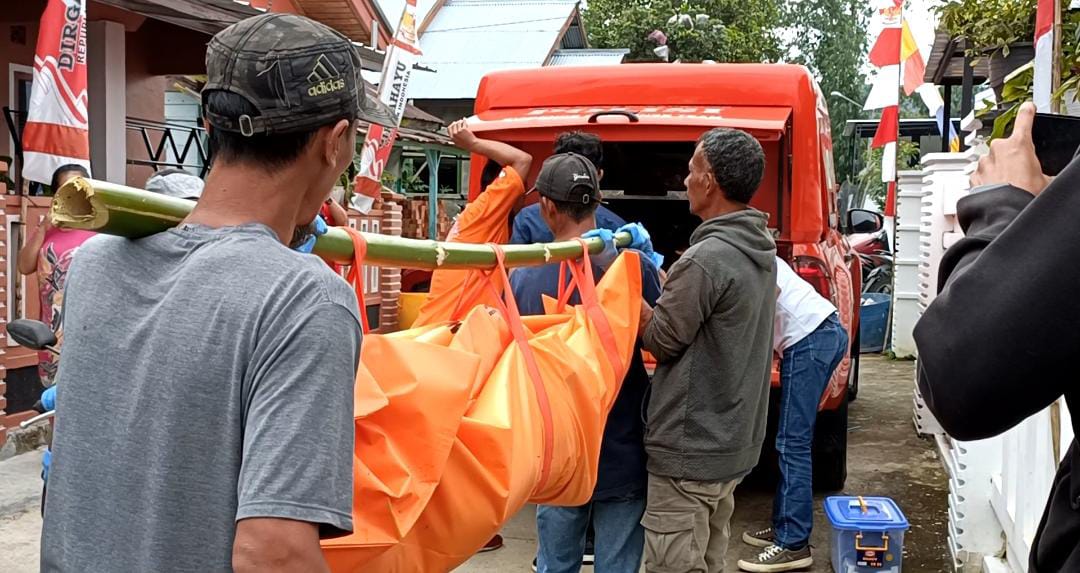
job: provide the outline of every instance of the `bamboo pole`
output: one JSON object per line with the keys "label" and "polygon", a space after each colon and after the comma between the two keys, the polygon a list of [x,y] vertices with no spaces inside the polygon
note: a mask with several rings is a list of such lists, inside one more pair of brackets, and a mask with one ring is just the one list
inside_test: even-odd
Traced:
{"label": "bamboo pole", "polygon": [[[82,229],[131,238],[140,238],[175,227],[190,213],[195,203],[108,182],[76,177],[60,188],[54,196],[49,215],[53,224],[60,228]],[[380,234],[362,233],[368,244],[365,263],[370,265],[422,269],[483,269],[495,267],[496,259],[494,249],[485,245],[418,240]],[[576,241],[544,244],[503,246],[507,267],[532,266],[577,258],[582,255],[582,245]],[[314,248],[315,253],[336,263],[351,264],[354,256],[352,239],[343,229],[331,228],[327,234],[318,238]],[[604,250],[601,239],[593,238],[586,241],[590,253],[596,254]],[[632,237],[627,233],[618,233],[615,242],[620,247],[628,246]]]}

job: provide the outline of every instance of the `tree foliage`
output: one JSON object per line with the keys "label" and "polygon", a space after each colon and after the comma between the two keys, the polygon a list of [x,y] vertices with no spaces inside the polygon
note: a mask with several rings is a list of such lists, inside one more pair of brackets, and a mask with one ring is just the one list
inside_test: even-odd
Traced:
{"label": "tree foliage", "polygon": [[859,107],[842,99],[831,96],[832,91],[838,92],[858,102],[864,101],[870,88],[862,71],[866,62],[868,46],[866,27],[869,15],[868,4],[863,0],[800,0],[787,3],[784,13],[785,36],[789,38],[787,60],[805,65],[816,75],[823,93],[828,99],[834,144],[838,147],[835,157],[838,178],[842,181],[854,178],[852,157],[843,151],[847,146],[838,145],[843,141],[843,130],[848,120],[867,116]]}
{"label": "tree foliage", "polygon": [[781,46],[776,31],[781,24],[781,11],[774,0],[590,0],[583,16],[591,45],[598,48],[630,48],[629,61],[662,61],[653,51],[659,45],[648,36],[658,29],[665,34],[669,50],[668,61],[698,62],[708,60],[723,62],[752,62],[775,61],[781,56]]}
{"label": "tree foliage", "polygon": [[[867,197],[874,201],[879,209],[884,209],[888,186],[881,181],[882,171],[882,162],[884,149],[867,147],[863,150],[863,167],[858,176],[859,191],[861,197]],[[920,154],[919,144],[909,140],[899,140],[897,151],[897,171],[910,169],[917,165]]]}

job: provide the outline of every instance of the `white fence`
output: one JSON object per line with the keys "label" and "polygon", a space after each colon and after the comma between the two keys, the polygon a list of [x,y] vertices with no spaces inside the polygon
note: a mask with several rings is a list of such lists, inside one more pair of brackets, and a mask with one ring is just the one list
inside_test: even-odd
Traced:
{"label": "white fence", "polygon": [[919,274],[922,203],[925,192],[923,184],[923,173],[919,171],[904,171],[899,173],[894,254],[894,277],[892,310],[891,349],[896,357],[903,358],[914,356],[916,351],[913,335],[913,328],[920,314]]}
{"label": "white fence", "polygon": [[[949,479],[949,545],[956,570],[998,573],[1026,573],[1029,551],[1058,465],[1073,437],[1070,415],[1063,401],[1029,418],[1001,436],[975,442],[959,442],[946,436],[923,402],[916,385],[913,418],[918,433],[934,436]],[[936,295],[938,269],[943,253],[963,236],[956,219],[956,202],[968,192],[968,179],[977,158],[973,153],[959,154],[932,154],[925,157],[921,194],[913,188],[914,174],[904,174],[909,191],[900,194],[901,208],[905,200],[921,199],[920,246],[918,273],[920,316]]]}

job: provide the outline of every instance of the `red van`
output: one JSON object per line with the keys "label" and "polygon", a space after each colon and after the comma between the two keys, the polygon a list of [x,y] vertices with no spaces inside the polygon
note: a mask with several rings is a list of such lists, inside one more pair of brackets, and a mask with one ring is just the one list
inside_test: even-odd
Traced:
{"label": "red van", "polygon": [[[642,64],[601,67],[550,68],[492,73],[481,81],[470,126],[484,137],[508,142],[534,155],[532,181],[544,158],[550,155],[555,135],[572,129],[596,133],[605,143],[603,191],[610,208],[627,220],[641,222],[652,232],[655,247],[671,262],[688,246],[690,234],[701,221],[689,213],[684,182],[697,138],[712,127],[739,128],[758,138],[767,156],[766,175],[751,205],[771,215],[769,224],[778,245],[778,255],[835,304],[852,341],[850,356],[839,366],[823,399],[815,439],[815,485],[823,489],[841,489],[846,478],[847,402],[857,383],[859,262],[841,231],[828,111],[822,94],[811,74],[804,67],[778,64]],[[866,231],[882,222],[878,215],[855,211],[846,217],[847,227]],[[470,197],[476,197],[484,158],[473,156]],[[774,370],[774,388],[780,383]],[[764,456],[774,451],[766,446]]]}

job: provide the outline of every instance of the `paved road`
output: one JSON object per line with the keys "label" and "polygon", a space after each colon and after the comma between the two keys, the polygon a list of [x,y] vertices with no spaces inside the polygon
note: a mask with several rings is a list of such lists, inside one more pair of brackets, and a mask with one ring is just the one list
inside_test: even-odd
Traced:
{"label": "paved road", "polygon": [[[889,361],[878,357],[864,357],[860,397],[850,408],[848,494],[886,495],[894,498],[904,510],[912,526],[905,540],[904,570],[914,572],[948,571],[947,530],[947,482],[931,442],[916,437],[911,422],[913,363]],[[40,452],[17,456],[0,464],[0,572],[16,573],[37,571],[40,522],[38,507],[40,491]],[[502,531],[508,542],[502,550],[477,556],[457,570],[464,573],[526,573],[536,550],[533,508],[529,507],[513,519]],[[752,556],[754,550],[736,541],[743,530],[761,525],[770,513],[772,493],[749,482],[736,493],[737,508],[733,524],[733,541],[729,553],[729,570],[734,571],[735,560]],[[819,494],[812,541],[817,551],[813,572],[831,572],[828,559],[829,543],[828,523],[821,511]]]}
{"label": "paved road", "polygon": [[0,571],[8,573],[29,573],[38,571],[38,549],[41,524],[40,509],[41,479],[41,451],[36,451],[15,456],[0,463]]}

